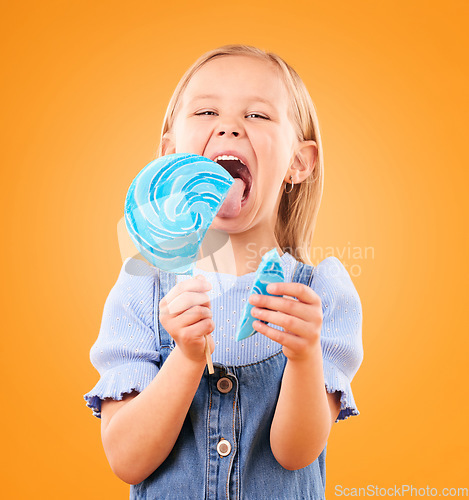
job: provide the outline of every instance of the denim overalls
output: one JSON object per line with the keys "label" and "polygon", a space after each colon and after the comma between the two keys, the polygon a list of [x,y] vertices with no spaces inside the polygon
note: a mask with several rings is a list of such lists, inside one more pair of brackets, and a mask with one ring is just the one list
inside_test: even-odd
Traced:
{"label": "denim overalls", "polygon": [[[282,376],[287,360],[282,351],[254,363],[241,366],[225,366],[214,362],[215,374],[209,375],[206,368],[178,438],[171,453],[155,472],[139,484],[130,488],[130,499],[213,500],[276,500],[325,499],[325,463],[326,447],[312,464],[300,470],[290,471],[283,468],[275,459],[270,448],[270,429],[279,393]],[[154,297],[154,325],[159,341],[160,362],[164,363],[174,346],[174,341],[159,321],[159,302],[176,283],[176,275],[159,270]],[[310,285],[315,267],[297,262],[292,281]]]}

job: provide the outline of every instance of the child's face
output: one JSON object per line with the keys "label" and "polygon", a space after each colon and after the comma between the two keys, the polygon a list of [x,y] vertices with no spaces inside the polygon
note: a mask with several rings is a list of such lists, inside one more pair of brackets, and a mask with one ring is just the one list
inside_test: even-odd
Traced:
{"label": "child's face", "polygon": [[188,84],[183,94],[170,138],[170,146],[163,149],[165,153],[194,153],[213,159],[224,154],[237,156],[245,162],[253,179],[249,195],[242,205],[239,215],[233,218],[217,216],[212,227],[216,229],[242,229],[266,220],[273,229],[275,223],[278,204],[285,181],[289,182],[290,168],[298,143],[294,128],[288,117],[289,97],[286,87],[274,65],[248,56],[223,56],[210,61],[197,71]]}

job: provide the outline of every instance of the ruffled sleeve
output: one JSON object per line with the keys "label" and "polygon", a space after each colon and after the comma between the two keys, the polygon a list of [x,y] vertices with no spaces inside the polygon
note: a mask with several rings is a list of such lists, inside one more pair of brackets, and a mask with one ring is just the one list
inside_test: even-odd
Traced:
{"label": "ruffled sleeve", "polygon": [[93,415],[101,418],[101,403],[104,398],[121,400],[124,394],[135,390],[140,392],[153,380],[159,369],[159,356],[154,328],[154,301],[155,279],[158,279],[154,268],[139,260],[128,258],[124,263],[116,283],[111,290],[105,303],[99,335],[90,352],[90,361],[100,374],[100,380],[91,391],[84,395],[87,406],[93,410]]}
{"label": "ruffled sleeve", "polygon": [[326,389],[329,393],[339,391],[341,395],[341,409],[336,422],[347,418],[352,415],[359,415],[351,387],[351,382],[363,359],[362,330],[362,311],[360,299],[357,292],[347,271],[338,258],[332,256],[323,260],[315,269],[311,286],[320,297],[322,302],[323,322],[321,333],[321,344],[323,356],[323,366]]}

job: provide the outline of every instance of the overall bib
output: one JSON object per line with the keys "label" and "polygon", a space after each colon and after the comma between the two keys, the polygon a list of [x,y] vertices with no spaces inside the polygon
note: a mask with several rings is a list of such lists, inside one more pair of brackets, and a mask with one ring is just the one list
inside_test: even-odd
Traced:
{"label": "overall bib", "polygon": [[[205,370],[178,438],[170,454],[157,470],[146,479],[130,488],[130,499],[154,500],[159,499],[184,500],[295,500],[308,499],[321,500],[325,498],[325,467],[326,447],[312,464],[300,470],[290,471],[283,468],[275,459],[270,448],[270,429],[279,394],[282,376],[287,360],[280,349],[275,353],[254,363],[238,366],[230,366],[214,363],[215,373],[211,375]],[[174,341],[159,321],[159,302],[176,283],[176,275],[158,270],[159,279],[155,281],[154,307],[155,329],[160,357],[160,363],[164,363],[174,346]],[[292,280],[310,286],[315,267],[298,262]]]}

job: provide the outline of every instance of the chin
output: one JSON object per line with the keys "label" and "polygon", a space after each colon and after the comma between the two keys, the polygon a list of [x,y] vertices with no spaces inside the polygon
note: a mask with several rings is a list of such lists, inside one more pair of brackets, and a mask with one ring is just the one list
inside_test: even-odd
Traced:
{"label": "chin", "polygon": [[246,225],[241,219],[241,215],[234,218],[222,218],[216,217],[210,227],[210,229],[222,231],[230,234],[234,234],[239,233],[245,231]]}

